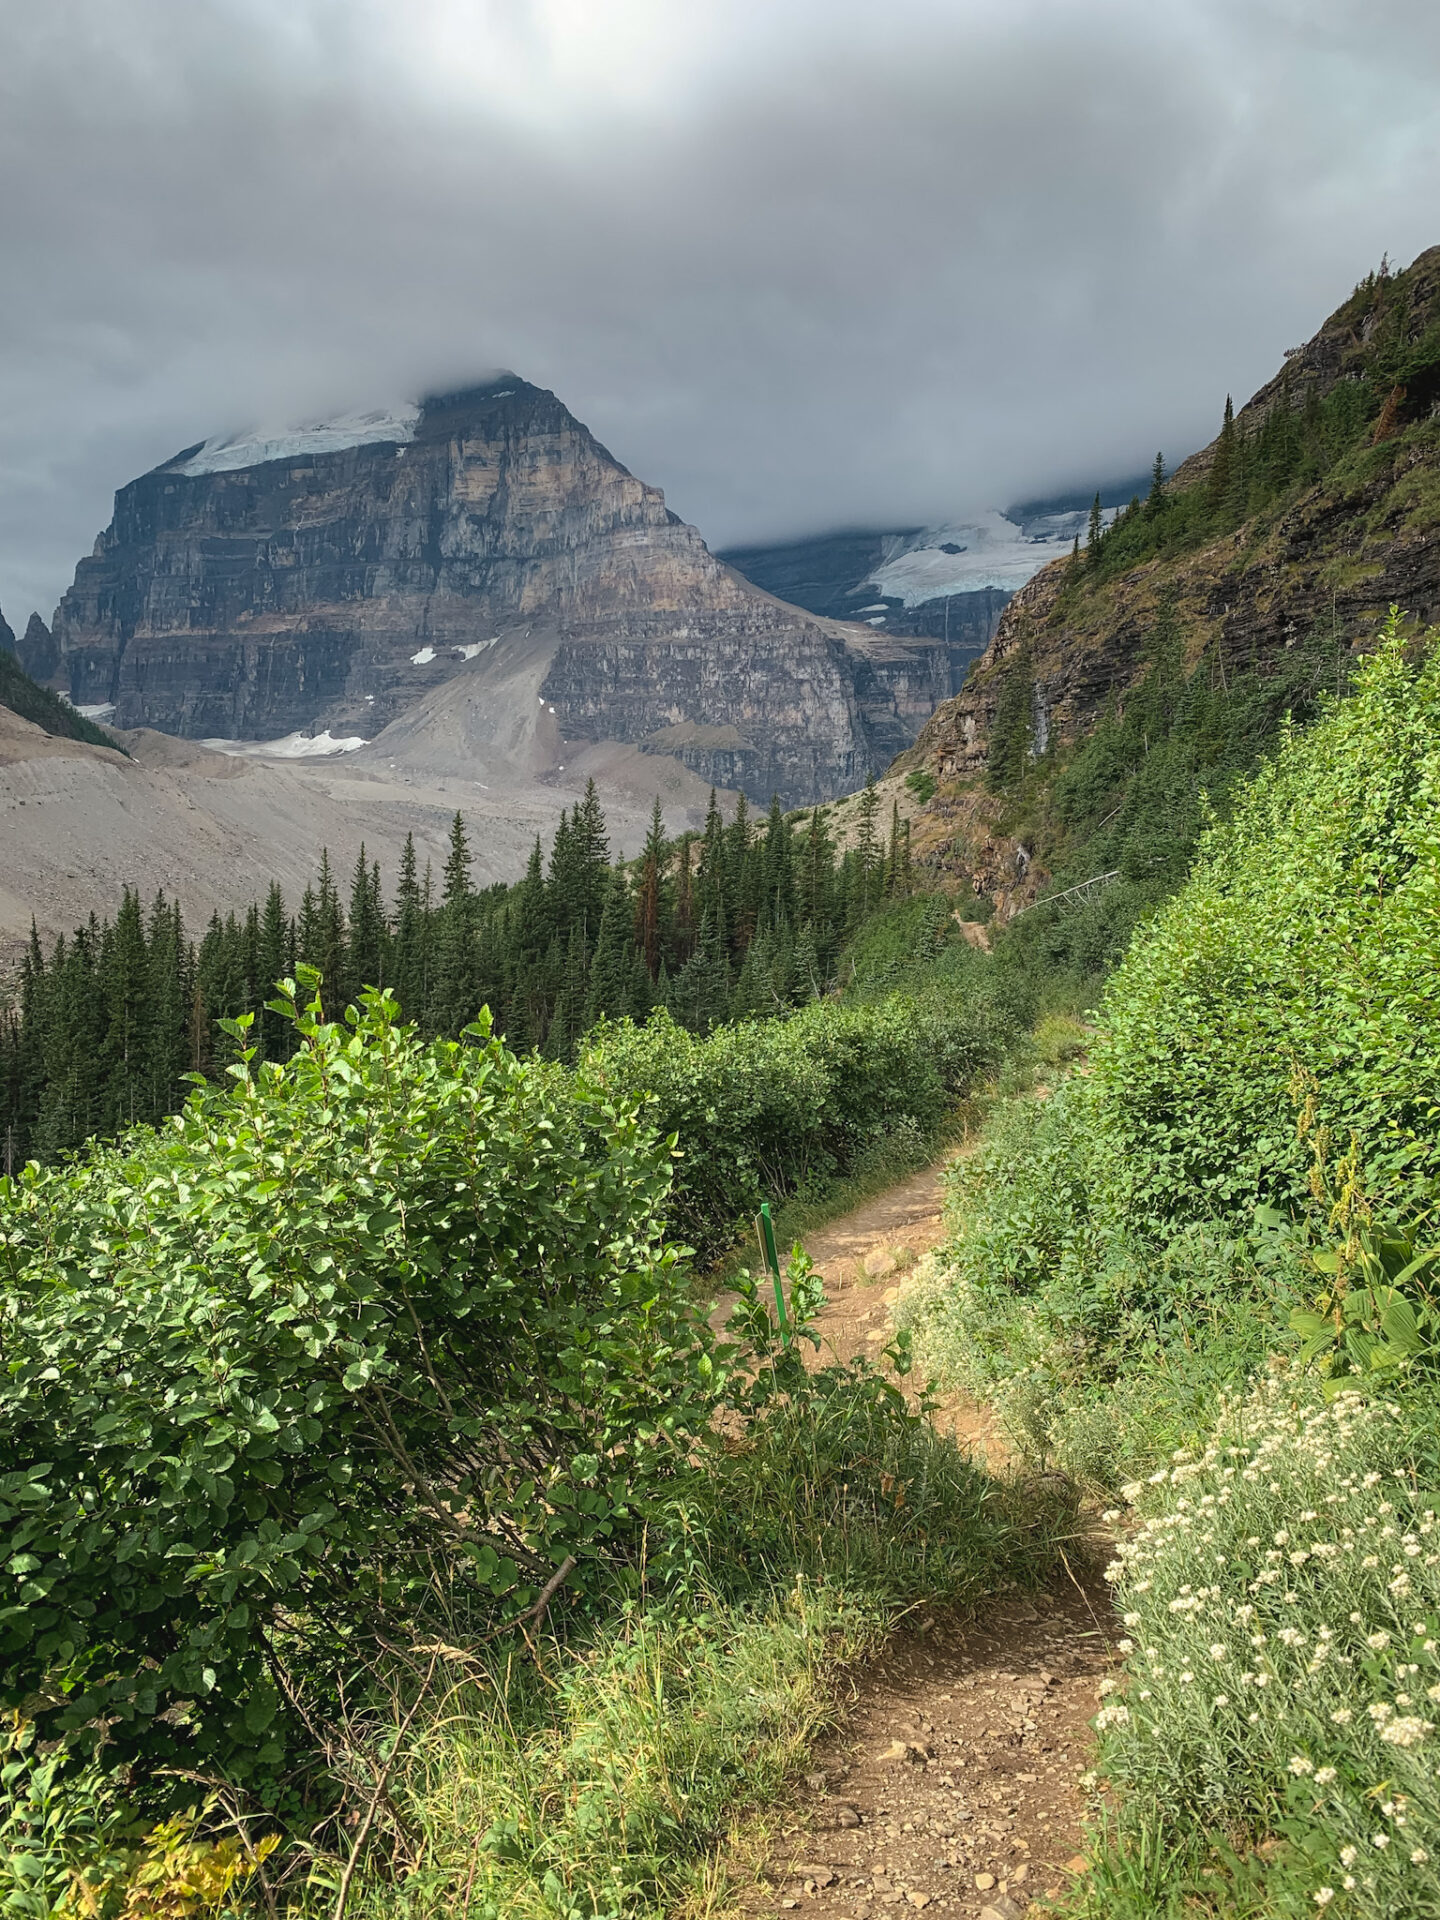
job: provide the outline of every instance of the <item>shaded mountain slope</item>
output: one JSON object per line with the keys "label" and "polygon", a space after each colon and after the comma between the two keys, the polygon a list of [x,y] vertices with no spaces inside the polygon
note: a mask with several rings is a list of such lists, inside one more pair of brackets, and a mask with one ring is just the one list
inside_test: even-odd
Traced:
{"label": "shaded mountain slope", "polygon": [[0,615],[0,706],[52,736],[111,748],[115,744],[97,727],[52,690],[39,684],[26,673],[17,656],[13,633]]}
{"label": "shaded mountain slope", "polygon": [[[1440,617],[1440,249],[1428,250],[1403,272],[1371,275],[1283,368],[1146,502],[1120,517],[1079,562],[1055,561],[1016,595],[961,694],[937,710],[900,766],[922,768],[939,786],[915,835],[937,866],[989,895],[1004,918],[1045,891],[1114,873],[1139,903],[1157,898],[1181,877],[1206,808],[1264,749],[1287,709],[1303,719],[1326,689],[1344,688],[1356,652],[1367,647],[1392,602],[1423,623]],[[1126,914],[1110,903],[1109,958],[1128,930]]]}

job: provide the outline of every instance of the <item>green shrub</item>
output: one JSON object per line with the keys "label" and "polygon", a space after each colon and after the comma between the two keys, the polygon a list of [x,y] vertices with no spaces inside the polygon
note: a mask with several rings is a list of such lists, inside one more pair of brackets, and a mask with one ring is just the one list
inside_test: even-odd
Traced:
{"label": "green shrub", "polygon": [[1218,1392],[1262,1363],[1284,1335],[1286,1309],[1309,1295],[1298,1249],[1285,1242],[1262,1269],[1249,1242],[1218,1223],[1194,1223],[1161,1236],[1134,1226],[1114,1199],[1115,1176],[1095,1119],[1099,1092],[1092,1079],[1065,1080],[1049,1100],[1017,1099],[997,1104],[974,1151],[957,1162],[949,1178],[950,1237],[928,1277],[902,1300],[900,1312],[923,1365],[943,1382],[996,1405],[1013,1445],[1038,1466],[1058,1466],[1093,1492],[1112,1496],[1121,1482],[1206,1430]]}
{"label": "green shrub", "polygon": [[1097,1113],[1125,1209],[1138,1222],[1186,1221],[1221,1216],[1242,1224],[1262,1201],[1287,1210],[1306,1201],[1311,1148],[1296,1129],[1297,1090],[1314,1094],[1313,1121],[1343,1143],[1354,1133],[1369,1182],[1378,1194],[1407,1189],[1440,1173],[1434,1129],[1434,1060],[1440,1048],[1440,1009],[1430,988],[1440,887],[1437,780],[1440,776],[1440,650],[1408,647],[1393,615],[1379,650],[1357,673],[1356,690],[1307,732],[1292,734],[1239,800],[1232,819],[1212,833],[1188,885],[1136,941],[1105,997],[1107,1034],[1092,1054],[1102,1098]]}
{"label": "green shrub", "polygon": [[390,1642],[437,1618],[452,1635],[517,1612],[572,1554],[580,1592],[613,1586],[636,1553],[648,1499],[679,1472],[712,1402],[703,1347],[659,1226],[669,1179],[668,1156],[629,1094],[505,1050],[478,1025],[464,1043],[423,1043],[396,1022],[393,1000],[372,993],[342,1027],[290,1006],[302,1043],[291,1062],[236,1069],[228,1090],[204,1088],[175,1122],[76,1164],[0,1182],[0,1265],[5,1281],[0,1417],[0,1547],[13,1580],[0,1616],[0,1684],[50,1739],[104,1726],[110,1753],[265,1787],[285,1767],[304,1712],[319,1717],[361,1634]]}
{"label": "green shrub", "polygon": [[934,1129],[957,1098],[1000,1053],[1005,1027],[988,1006],[938,991],[922,995],[893,995],[869,1002],[817,1001],[789,1019],[726,1026],[701,1039],[659,1014],[641,1029],[626,1023],[599,1030],[584,1053],[582,1072],[619,1092],[651,1096],[647,1115],[663,1133],[678,1135],[679,1156],[669,1214],[671,1229],[705,1258],[719,1253],[764,1199],[776,1200],[803,1188],[818,1188],[853,1168],[896,1131]]}

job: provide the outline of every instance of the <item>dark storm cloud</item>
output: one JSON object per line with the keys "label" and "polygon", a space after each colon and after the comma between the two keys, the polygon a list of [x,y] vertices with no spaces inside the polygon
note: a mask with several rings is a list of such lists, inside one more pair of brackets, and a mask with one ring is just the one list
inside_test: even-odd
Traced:
{"label": "dark storm cloud", "polygon": [[1177,457],[1210,436],[1226,391],[1248,394],[1386,250],[1401,259],[1440,239],[1439,18],[1432,5],[1332,0],[1098,0],[826,0],[196,0],[0,0],[0,602],[12,619],[52,605],[126,479],[212,431],[386,402],[502,364],[553,388],[715,544],[850,523],[909,524],[1135,469],[1160,445]]}

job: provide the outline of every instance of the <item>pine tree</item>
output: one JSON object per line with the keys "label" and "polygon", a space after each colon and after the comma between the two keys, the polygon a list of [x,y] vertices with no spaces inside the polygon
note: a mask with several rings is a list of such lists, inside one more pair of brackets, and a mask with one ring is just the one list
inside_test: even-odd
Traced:
{"label": "pine tree", "polygon": [[142,1097],[144,1119],[154,1125],[179,1105],[183,1093],[182,1076],[187,1071],[186,1032],[190,995],[189,958],[179,905],[171,907],[158,892],[151,911],[147,947],[147,1010],[149,1029],[147,1045],[147,1075]]}
{"label": "pine tree", "polygon": [[424,912],[417,872],[417,857],[412,833],[407,833],[401,861],[396,894],[393,966],[395,991],[403,1014],[408,1020],[424,1025],[429,996],[428,966],[429,922]]}
{"label": "pine tree", "polygon": [[277,882],[272,884],[268,892],[260,926],[260,964],[263,1010],[252,1032],[267,1059],[284,1060],[293,1047],[293,1026],[265,1004],[275,998],[279,981],[293,976],[294,956],[294,930],[287,917],[283,895]]}
{"label": "pine tree", "polygon": [[1152,468],[1151,486],[1145,505],[1145,516],[1151,520],[1158,518],[1164,511],[1168,503],[1165,491],[1165,468],[1163,454],[1157,451]]}
{"label": "pine tree", "polygon": [[583,1027],[586,1031],[600,1019],[620,1020],[631,1013],[632,962],[637,948],[631,932],[634,917],[623,868],[613,869],[601,917],[583,1013]]}
{"label": "pine tree", "polygon": [[796,919],[797,909],[793,836],[782,811],[778,795],[773,795],[767,819],[762,860],[763,898],[762,924],[773,930],[792,927]]}
{"label": "pine tree", "polygon": [[348,933],[347,976],[355,994],[367,987],[381,987],[387,984],[385,957],[388,931],[384,915],[378,866],[372,869],[367,863],[366,850],[362,841],[352,881]]}
{"label": "pine tree", "polygon": [[687,833],[680,841],[673,926],[668,944],[671,955],[680,965],[689,957],[694,948],[696,934],[697,912],[694,881],[692,869],[693,837]]}
{"label": "pine tree", "polygon": [[453,820],[435,933],[433,974],[427,1016],[431,1031],[454,1038],[475,1018],[479,1010],[476,974],[474,895],[470,877],[471,855],[462,815],[457,811]]}
{"label": "pine tree", "polygon": [[1232,397],[1227,393],[1221,430],[1207,483],[1207,501],[1213,513],[1223,512],[1228,502],[1234,473],[1235,437],[1234,411]]}
{"label": "pine tree", "polygon": [[880,800],[873,773],[868,779],[858,806],[858,829],[855,849],[859,867],[859,887],[852,906],[852,913],[856,922],[870,914],[883,889],[883,865],[881,848],[876,826]]}
{"label": "pine tree", "polygon": [[1087,561],[1092,569],[1098,567],[1101,556],[1103,536],[1103,522],[1100,495],[1097,490],[1090,511],[1087,536]]}
{"label": "pine tree", "polygon": [[[343,1011],[349,997],[349,983],[346,976],[346,932],[343,912],[328,857],[328,848],[322,848],[321,861],[314,891],[307,889],[306,904],[302,903],[301,947],[298,957],[319,970],[322,976],[322,1003],[327,1018],[334,1019]],[[208,991],[205,996],[212,1018],[218,1014],[215,1003]]]}
{"label": "pine tree", "polygon": [[651,980],[658,975],[662,954],[662,941],[665,916],[662,889],[668,851],[660,799],[656,795],[650,825],[642,854],[640,882],[635,903],[635,941],[642,952]]}
{"label": "pine tree", "polygon": [[543,1049],[547,1057],[567,1063],[573,1061],[579,1039],[585,1028],[585,1010],[589,986],[587,952],[583,923],[577,920],[572,927]]}
{"label": "pine tree", "polygon": [[119,1132],[148,1117],[144,1093],[150,1074],[149,1052],[152,1035],[149,958],[138,893],[126,887],[114,924],[105,928],[101,942],[100,989],[105,1001],[104,1084],[99,1122],[105,1133]]}

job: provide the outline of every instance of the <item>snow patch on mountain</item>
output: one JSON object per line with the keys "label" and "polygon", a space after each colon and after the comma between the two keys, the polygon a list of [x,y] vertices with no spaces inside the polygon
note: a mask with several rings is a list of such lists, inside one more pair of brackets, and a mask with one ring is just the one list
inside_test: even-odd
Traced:
{"label": "snow patch on mountain", "polygon": [[216,738],[201,740],[201,746],[235,757],[287,760],[295,760],[326,757],[354,751],[370,743],[362,737],[333,738],[327,729],[315,737],[297,731],[272,741],[245,741]]}
{"label": "snow patch on mountain", "polygon": [[[1085,512],[1061,512],[1019,522],[994,509],[983,511],[972,520],[928,530],[911,537],[896,536],[896,547],[861,584],[866,589],[873,588],[909,608],[937,598],[992,589],[1013,593],[1026,584],[1042,566],[1070,549],[1077,533],[1083,535],[1088,516]],[[1113,509],[1103,514],[1106,525],[1113,517]]]}
{"label": "snow patch on mountain", "polygon": [[374,443],[408,444],[412,439],[421,413],[418,404],[393,409],[350,413],[331,420],[275,433],[254,430],[238,435],[214,437],[175,469],[186,477],[238,470],[270,462],[328,454]]}

